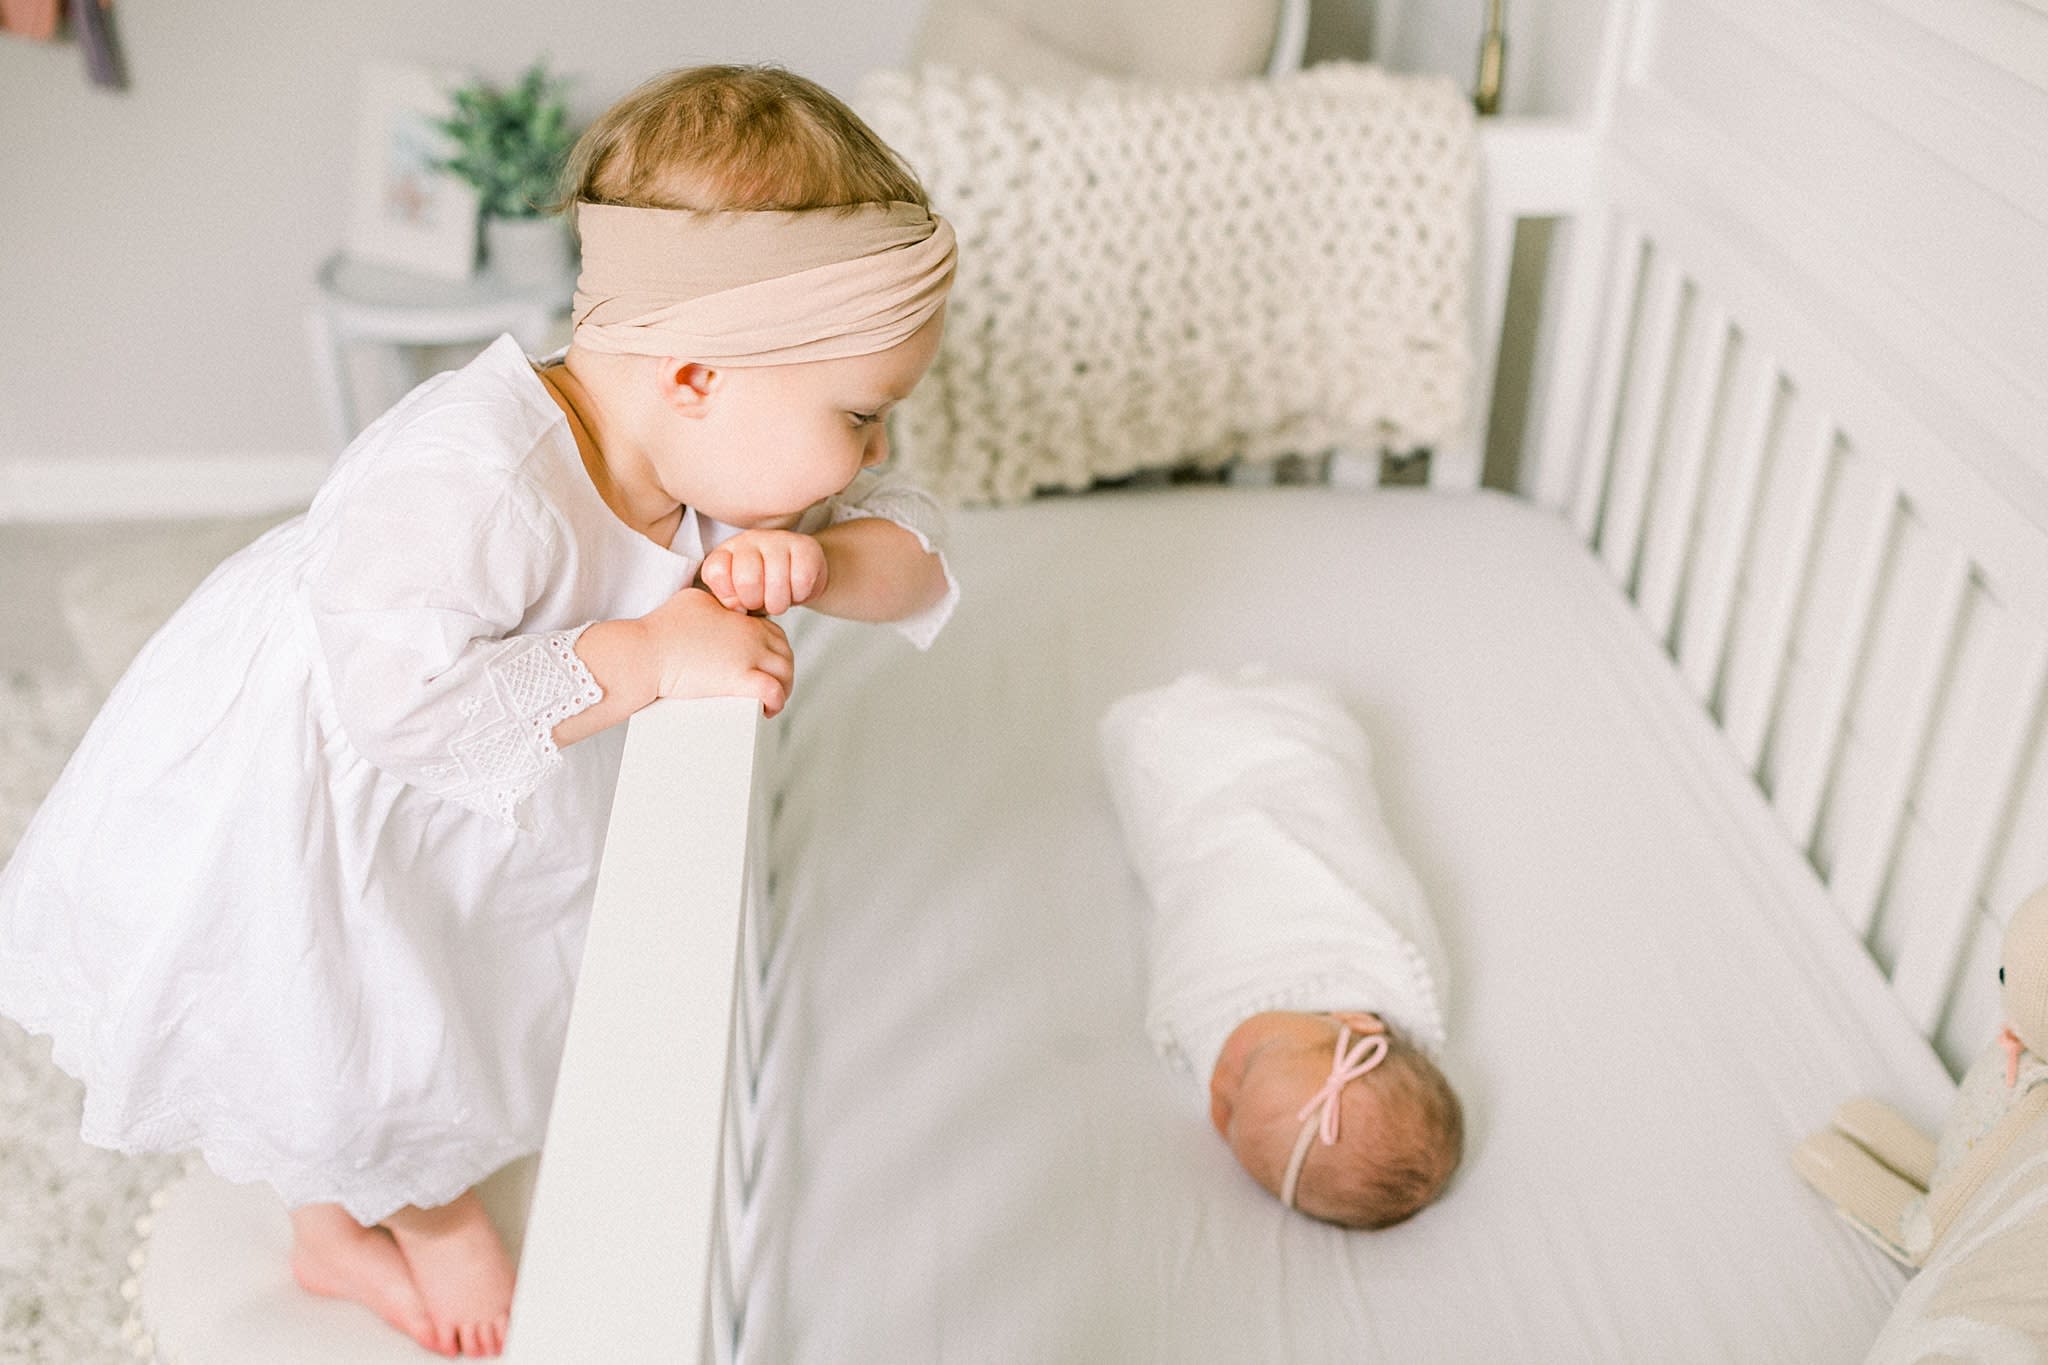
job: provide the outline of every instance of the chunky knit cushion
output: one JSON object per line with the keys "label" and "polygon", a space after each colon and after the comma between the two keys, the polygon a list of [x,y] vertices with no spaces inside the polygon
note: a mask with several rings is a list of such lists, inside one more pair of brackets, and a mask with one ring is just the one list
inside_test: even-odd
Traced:
{"label": "chunky knit cushion", "polygon": [[893,433],[900,466],[942,495],[962,502],[1005,502],[1150,468],[1346,448],[1418,448],[1446,439],[1463,421],[1470,373],[1467,296],[1476,160],[1471,109],[1450,80],[1393,76],[1374,67],[1333,63],[1280,79],[1174,85],[1097,82],[1075,89],[1029,89],[942,68],[870,77],[857,102],[878,133],[910,161],[960,235],[960,261],[944,342],[931,374],[898,413]]}

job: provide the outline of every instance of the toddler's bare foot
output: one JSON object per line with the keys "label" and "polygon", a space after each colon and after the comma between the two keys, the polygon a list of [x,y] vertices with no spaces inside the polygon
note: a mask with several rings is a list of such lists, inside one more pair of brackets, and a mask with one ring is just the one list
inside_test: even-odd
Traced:
{"label": "toddler's bare foot", "polygon": [[466,1356],[496,1356],[502,1353],[514,1283],[512,1264],[474,1189],[447,1205],[429,1209],[407,1207],[385,1220],[419,1291],[433,1325],[433,1347]]}
{"label": "toddler's bare foot", "polygon": [[432,1321],[407,1264],[390,1234],[380,1228],[363,1228],[337,1204],[313,1204],[292,1211],[294,1242],[290,1264],[295,1280],[310,1293],[361,1302],[394,1327],[430,1349],[437,1349]]}

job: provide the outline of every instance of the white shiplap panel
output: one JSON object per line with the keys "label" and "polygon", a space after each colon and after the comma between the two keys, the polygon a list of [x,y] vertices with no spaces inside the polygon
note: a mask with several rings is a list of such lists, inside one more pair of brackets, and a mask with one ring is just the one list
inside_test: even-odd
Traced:
{"label": "white shiplap panel", "polygon": [[1584,543],[1594,543],[1605,501],[1613,446],[1613,426],[1631,344],[1641,280],[1644,242],[1640,229],[1625,218],[1616,220],[1610,239],[1609,292],[1599,331],[1599,359],[1594,369],[1580,441],[1571,515],[1573,529]]}
{"label": "white shiplap panel", "polygon": [[1888,474],[1844,449],[1838,456],[1820,533],[1816,541],[1808,605],[1791,646],[1783,703],[1765,749],[1762,778],[1785,829],[1799,848],[1810,847],[1822,797],[1838,751],[1848,699],[1861,663],[1878,586],[1899,513],[1898,487]]}
{"label": "white shiplap panel", "polygon": [[1971,615],[1982,622],[1981,647],[1966,646],[1953,705],[1936,735],[1928,767],[1913,801],[1912,834],[1901,855],[1925,859],[1927,875],[1910,875],[1910,883],[1925,890],[1922,903],[1887,905],[1888,914],[1897,911],[1895,988],[1915,1025],[1931,1035],[1939,1021],[2010,809],[2025,745],[2035,723],[2044,677],[2048,677],[2048,650],[2037,632],[2021,626],[2009,613],[1989,604]]}
{"label": "white shiplap panel", "polygon": [[[1845,328],[1868,325],[1882,340],[1865,361],[1920,412],[1979,426],[1979,440],[1948,442],[1947,457],[1977,468],[2040,524],[2048,511],[2048,472],[2038,465],[2039,412],[2048,399],[2048,332],[2040,328],[2037,300],[2048,295],[2048,254],[2040,251],[2041,217],[2022,204],[2040,205],[2041,128],[2048,101],[2030,99],[2031,121],[2009,128],[1984,118],[1950,130],[1978,153],[2001,143],[2014,151],[1989,184],[1927,145],[1928,118],[1897,126],[1885,99],[1926,97],[1924,108],[1954,114],[1971,98],[1970,87],[1917,90],[1895,69],[1875,91],[1841,84],[1838,52],[1784,42],[1799,24],[1790,6],[1743,3],[1657,5],[1655,53],[1617,109],[1618,134],[1650,156],[1671,161],[1675,153],[1656,145],[1662,133],[1689,130],[1745,164],[1731,184],[1708,158],[1684,153],[1686,179],[1766,226],[1789,267],[1829,300],[1826,314]],[[2048,34],[2036,9],[2035,39]],[[2025,9],[2024,0],[2003,0],[2006,8]]]}
{"label": "white shiplap panel", "polygon": [[1616,436],[1609,495],[1599,534],[1599,551],[1612,576],[1625,592],[1633,590],[1644,516],[1656,480],[1669,374],[1684,302],[1684,279],[1666,254],[1652,251],[1647,265],[1642,312],[1634,332],[1623,404]]}
{"label": "white shiplap panel", "polygon": [[1745,766],[1756,772],[1776,705],[1791,633],[1808,584],[1808,568],[1816,526],[1835,461],[1837,438],[1832,417],[1807,395],[1795,391],[1770,460],[1751,552],[1745,565],[1721,707],[1725,728]]}
{"label": "white shiplap panel", "polygon": [[1638,607],[1658,641],[1671,644],[1686,565],[1695,543],[1701,485],[1717,412],[1722,408],[1731,340],[1726,310],[1695,294],[1679,356],[1679,370],[1666,458],[1668,477],[1661,478],[1654,492],[1637,595]]}
{"label": "white shiplap panel", "polygon": [[1911,793],[1951,670],[1970,582],[1968,561],[1909,518],[1900,524],[1898,542],[1880,587],[1870,655],[1851,701],[1847,731],[1836,779],[1823,808],[1813,854],[1844,917],[1860,935],[1870,932],[1891,866]]}
{"label": "white shiplap panel", "polygon": [[1677,654],[1683,675],[1697,697],[1712,699],[1719,676],[1737,584],[1749,538],[1760,477],[1783,395],[1776,362],[1745,338],[1739,349],[1734,377],[1727,394],[1730,409],[1713,442],[1699,543],[1689,577],[1677,641]]}

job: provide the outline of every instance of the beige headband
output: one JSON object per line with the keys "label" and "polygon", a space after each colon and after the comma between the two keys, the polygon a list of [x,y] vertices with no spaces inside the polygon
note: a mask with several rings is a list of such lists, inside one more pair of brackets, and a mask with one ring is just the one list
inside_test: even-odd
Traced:
{"label": "beige headband", "polygon": [[573,304],[574,342],[591,351],[672,357],[725,366],[762,366],[872,354],[894,345],[915,332],[943,303],[952,278],[956,238],[949,222],[918,205],[901,202],[797,211],[699,211],[637,208],[581,202],[576,207],[583,263]]}

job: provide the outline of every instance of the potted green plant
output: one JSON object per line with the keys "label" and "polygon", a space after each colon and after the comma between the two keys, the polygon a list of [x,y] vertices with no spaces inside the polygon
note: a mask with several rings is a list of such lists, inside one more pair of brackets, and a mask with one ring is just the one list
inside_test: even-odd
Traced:
{"label": "potted green plant", "polygon": [[568,237],[561,223],[547,210],[575,136],[563,96],[564,82],[548,74],[544,61],[538,61],[507,88],[480,79],[452,92],[453,115],[439,123],[456,148],[443,167],[474,186],[480,197],[483,260],[489,269],[509,282],[535,284],[559,279],[567,272]]}

